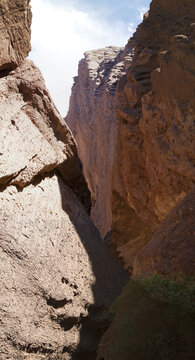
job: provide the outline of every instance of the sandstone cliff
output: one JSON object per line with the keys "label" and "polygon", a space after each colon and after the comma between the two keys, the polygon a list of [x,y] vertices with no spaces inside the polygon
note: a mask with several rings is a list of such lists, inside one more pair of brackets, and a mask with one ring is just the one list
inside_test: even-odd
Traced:
{"label": "sandstone cliff", "polygon": [[115,161],[112,205],[113,221],[112,225],[114,242],[127,268],[132,270],[134,257],[144,245],[150,241],[152,235],[162,221],[179,201],[183,199],[192,186],[194,178],[193,161],[194,157],[193,126],[195,111],[195,4],[193,0],[183,1],[153,0],[148,13],[134,35],[135,46],[133,59],[126,76],[121,79],[118,88],[118,119],[119,123],[116,161]]}
{"label": "sandstone cliff", "polygon": [[95,359],[98,340],[108,325],[103,315],[105,309],[117,294],[119,294],[127,278],[119,264],[112,258],[87,214],[90,209],[90,197],[77,154],[74,138],[58,112],[49,95],[40,72],[33,63],[24,59],[30,48],[29,38],[31,17],[28,1],[1,1],[1,25],[0,38],[6,39],[0,54],[0,189],[0,279],[1,283],[0,296],[0,360],[45,359]]}
{"label": "sandstone cliff", "polygon": [[[79,63],[79,72],[73,87],[67,120],[76,138],[85,174],[92,196],[92,218],[104,236],[111,229],[107,238],[112,238],[116,251],[127,269],[132,273],[134,260],[139,252],[152,238],[159,225],[176,205],[184,198],[193,185],[194,177],[193,163],[194,159],[193,124],[195,116],[195,5],[193,0],[181,1],[153,0],[149,11],[124,51],[107,48],[86,53],[85,58]],[[128,67],[122,64],[124,59],[128,59]],[[109,65],[107,70],[107,57],[111,58]],[[117,115],[116,117],[116,104],[118,100]],[[114,89],[108,86],[113,83]],[[118,81],[117,91],[114,90]]]}
{"label": "sandstone cliff", "polygon": [[95,224],[101,233],[103,237],[111,230],[111,223],[112,219],[111,208],[111,196],[112,170],[116,148],[117,127],[116,106],[116,87],[119,79],[124,74],[127,67],[131,60],[130,48],[127,45],[125,49],[112,47],[90,51],[85,53],[85,58],[80,61],[78,71],[78,75],[75,79],[71,94],[69,111],[66,120],[76,139],[78,147],[78,153],[83,165],[83,169],[92,197],[92,205],[91,216]]}

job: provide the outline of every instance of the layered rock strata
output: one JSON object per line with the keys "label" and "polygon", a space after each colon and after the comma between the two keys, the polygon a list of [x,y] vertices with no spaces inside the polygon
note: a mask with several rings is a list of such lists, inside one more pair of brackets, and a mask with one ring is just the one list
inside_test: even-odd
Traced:
{"label": "layered rock strata", "polygon": [[85,53],[85,57],[80,61],[78,71],[78,76],[74,78],[74,84],[72,88],[69,111],[66,120],[76,139],[78,147],[78,153],[83,165],[83,169],[92,197],[92,205],[91,216],[95,224],[101,233],[103,237],[111,230],[111,223],[112,219],[111,208],[111,195],[112,169],[115,155],[117,131],[116,104],[116,87],[119,79],[125,72],[131,60],[131,52],[127,45],[125,48],[108,47],[101,49],[90,51]]}
{"label": "layered rock strata", "polygon": [[0,59],[1,66],[0,75],[0,236],[0,360],[65,359],[95,359],[98,340],[109,324],[103,316],[108,305],[121,290],[127,279],[127,275],[107,250],[98,232],[87,214],[90,210],[90,197],[77,154],[74,138],[58,112],[49,95],[40,72],[31,61],[23,60],[29,49],[30,20],[23,24],[23,19],[31,18],[27,1],[2,1],[0,6],[1,10],[1,24],[6,22],[7,33],[14,35],[11,41],[15,54],[10,50],[10,59],[1,52]]}

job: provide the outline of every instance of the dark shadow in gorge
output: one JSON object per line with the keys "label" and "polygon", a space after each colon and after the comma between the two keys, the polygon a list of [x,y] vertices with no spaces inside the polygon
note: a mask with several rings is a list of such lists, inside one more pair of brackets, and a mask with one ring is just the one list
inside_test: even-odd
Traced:
{"label": "dark shadow in gorge", "polygon": [[[80,342],[76,351],[72,356],[72,360],[95,360],[97,355],[96,351],[100,338],[106,330],[110,324],[110,320],[105,318],[105,310],[114,299],[117,296],[121,293],[123,288],[130,277],[123,269],[116,258],[112,255],[101,238],[99,233],[93,223],[82,224],[79,218],[78,210],[73,205],[68,203],[63,179],[59,176],[59,185],[61,194],[62,208],[68,215],[75,228],[88,255],[96,281],[93,286],[94,305],[88,308],[89,315],[80,319],[81,330],[80,333]],[[65,353],[68,349],[64,349]]]}

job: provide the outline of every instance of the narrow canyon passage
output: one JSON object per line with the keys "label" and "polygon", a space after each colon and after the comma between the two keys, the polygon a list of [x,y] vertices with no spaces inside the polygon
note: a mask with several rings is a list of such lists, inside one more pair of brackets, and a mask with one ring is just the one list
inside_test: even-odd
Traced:
{"label": "narrow canyon passage", "polygon": [[86,51],[79,64],[78,76],[74,78],[69,110],[65,120],[61,117],[47,89],[41,71],[27,57],[30,51],[31,23],[32,18],[30,0],[0,0],[0,284],[0,360],[194,360],[195,355],[194,322],[194,280],[195,266],[194,215],[195,205],[194,176],[195,65],[195,0],[152,0],[150,7],[134,34],[124,47],[107,46],[96,50]]}

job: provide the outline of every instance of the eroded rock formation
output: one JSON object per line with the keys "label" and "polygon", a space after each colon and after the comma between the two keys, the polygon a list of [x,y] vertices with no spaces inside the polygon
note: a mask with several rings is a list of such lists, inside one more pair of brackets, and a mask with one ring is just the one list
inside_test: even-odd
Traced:
{"label": "eroded rock formation", "polygon": [[[31,15],[28,0],[2,0],[0,6],[0,222],[0,360],[42,360],[96,359],[96,351],[99,339],[109,325],[104,311],[120,292],[127,280],[127,275],[109,252],[88,215],[91,205],[90,194],[83,175],[74,137],[58,112],[49,95],[40,72],[32,62],[25,60],[30,48],[30,29]],[[193,148],[192,127],[195,114],[195,0],[152,0],[150,11],[125,49],[110,47],[86,53],[79,66],[79,75],[75,80],[67,120],[76,136],[85,174],[92,196],[92,218],[104,237],[112,229],[112,237],[117,251],[125,266],[135,277],[152,272],[167,274],[171,272],[184,272],[190,275],[194,273],[194,245],[193,232],[194,190],[191,190],[193,182]],[[116,116],[116,88],[119,78],[118,91],[118,124]]]}
{"label": "eroded rock formation", "polygon": [[25,60],[16,70],[1,78],[0,92],[1,100],[0,104],[1,122],[1,137],[2,139],[0,147],[1,158],[0,169],[0,184],[5,184],[9,183],[23,187],[28,184],[39,174],[45,174],[56,168],[66,182],[70,185],[83,201],[87,209],[90,210],[90,196],[84,179],[81,172],[80,162],[77,155],[75,142],[72,135],[54,105],[45,86],[43,78],[40,72],[32,62]]}
{"label": "eroded rock formation", "polygon": [[[127,278],[126,274],[107,250],[96,229],[87,214],[90,208],[90,197],[77,154],[74,138],[58,112],[49,95],[40,72],[31,61],[23,60],[29,49],[30,20],[22,20],[31,18],[27,1],[1,1],[1,22],[5,24],[11,43],[8,53],[11,57],[6,57],[4,51],[0,53],[0,187],[0,354],[0,360],[45,359],[95,359],[98,340],[108,325],[103,316],[105,309],[117,294],[119,294]],[[4,36],[5,27],[2,27],[0,36]],[[5,43],[3,48],[7,51]]]}
{"label": "eroded rock formation", "polygon": [[117,127],[116,106],[116,87],[119,79],[125,72],[131,60],[130,48],[127,46],[124,48],[108,47],[101,49],[90,51],[85,53],[85,58],[80,61],[78,71],[78,77],[75,78],[70,101],[70,107],[66,120],[76,139],[78,146],[78,153],[83,165],[83,169],[92,197],[92,205],[91,216],[95,224],[101,233],[103,237],[111,230],[111,223],[112,219],[111,208],[111,196],[112,170],[116,148]]}
{"label": "eroded rock formation", "polygon": [[[104,236],[111,229],[108,238],[112,238],[116,251],[127,269],[132,273],[134,260],[139,252],[152,238],[159,225],[176,205],[184,198],[193,185],[194,177],[194,144],[193,129],[195,113],[195,4],[193,0],[183,1],[153,0],[149,11],[126,48],[125,52],[108,48],[87,53],[79,65],[79,73],[74,85],[67,119],[77,139],[80,157],[83,163],[85,175],[91,191],[93,201],[92,218]],[[109,84],[116,85],[123,72],[127,72],[119,81],[117,89],[118,104],[117,109],[118,124],[116,117],[116,93]],[[128,66],[124,67],[121,60],[128,59]],[[107,59],[107,55],[110,59],[107,72]]]}
{"label": "eroded rock formation", "polygon": [[131,272],[134,258],[141,248],[148,242],[160,223],[179,201],[183,199],[192,186],[194,178],[193,165],[193,123],[195,115],[195,30],[194,22],[195,4],[193,0],[183,1],[153,0],[148,13],[134,35],[135,46],[133,59],[126,76],[121,79],[118,89],[118,117],[119,125],[118,134],[117,153],[114,171],[114,179],[112,205],[113,213],[113,238],[117,248],[127,267]]}

